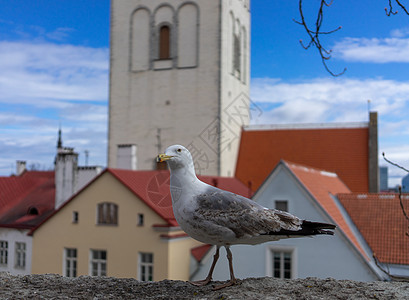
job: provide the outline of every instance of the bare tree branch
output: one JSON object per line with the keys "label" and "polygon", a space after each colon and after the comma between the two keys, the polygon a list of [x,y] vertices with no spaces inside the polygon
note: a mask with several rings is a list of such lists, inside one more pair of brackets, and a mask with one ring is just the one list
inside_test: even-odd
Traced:
{"label": "bare tree branch", "polygon": [[324,7],[329,7],[333,2],[333,0],[329,2],[325,0],[320,0],[320,6],[317,17],[315,22],[314,29],[310,29],[306,22],[303,9],[303,1],[299,0],[299,10],[301,21],[293,21],[304,27],[309,37],[309,42],[305,45],[301,39],[300,43],[305,50],[313,46],[317,49],[321,57],[322,62],[325,69],[334,77],[339,76],[345,73],[346,69],[339,73],[335,73],[331,71],[327,64],[327,62],[331,57],[332,50],[328,50],[323,47],[320,40],[320,36],[333,33],[341,29],[341,26],[333,30],[329,31],[321,31],[324,13]]}
{"label": "bare tree branch", "polygon": [[[324,7],[328,7],[331,6],[334,0],[320,0],[320,5],[318,11],[317,17],[312,29],[312,27],[308,25],[305,19],[303,7],[303,0],[299,0],[299,12],[301,21],[293,20],[298,24],[304,27],[305,30],[309,37],[309,41],[306,45],[301,39],[300,42],[301,46],[305,49],[309,49],[311,46],[315,47],[318,51],[321,58],[322,63],[327,72],[334,76],[334,77],[339,76],[345,73],[347,69],[345,68],[341,73],[335,73],[328,67],[327,62],[331,57],[332,50],[328,50],[321,44],[320,36],[333,33],[341,29],[341,26],[333,30],[329,31],[321,31],[321,27],[323,22],[324,11]],[[399,12],[394,10],[394,5],[398,5],[408,16],[409,12],[406,8],[404,4],[402,4],[401,0],[388,0],[389,8],[384,8],[387,16],[395,15]]]}
{"label": "bare tree branch", "polygon": [[[387,16],[395,15],[399,12],[397,11],[393,11],[393,7],[392,0],[388,0],[389,5],[389,9],[387,8],[385,8],[385,11]],[[409,11],[406,8],[401,2],[400,0],[395,0],[396,4],[408,15],[409,15]]]}
{"label": "bare tree branch", "polygon": [[385,153],[383,151],[382,155],[385,161],[392,165],[393,165],[409,173],[409,170],[403,167],[398,164],[395,163],[391,161],[385,157]]}

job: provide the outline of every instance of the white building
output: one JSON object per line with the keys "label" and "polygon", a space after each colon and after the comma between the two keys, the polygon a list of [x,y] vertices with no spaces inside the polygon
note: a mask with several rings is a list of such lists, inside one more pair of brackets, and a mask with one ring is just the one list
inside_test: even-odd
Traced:
{"label": "white building", "polygon": [[193,155],[198,173],[215,175],[232,176],[235,170],[241,127],[249,123],[250,13],[249,0],[220,0],[216,1],[202,0],[187,1],[175,0],[160,1],[154,0],[111,0],[111,38],[108,166],[112,168],[145,169],[155,169],[154,157],[169,145],[178,143],[187,146]]}
{"label": "white building", "polygon": [[[364,281],[389,279],[376,265],[372,257],[372,252],[335,196],[339,193],[350,193],[348,187],[340,180],[336,174],[286,162],[282,160],[268,177],[253,197],[253,200],[266,207],[286,210],[303,219],[336,224],[337,228],[334,236],[327,235],[311,237],[283,239],[279,241],[252,246],[246,245],[236,245],[232,247],[234,270],[237,278],[257,277],[270,276],[280,278],[304,278],[309,277],[345,279]],[[192,280],[199,280],[205,278],[212,262],[212,256],[215,250],[211,249],[202,259],[192,271]],[[227,260],[224,255],[221,255],[214,272],[214,280],[229,280],[229,270]]]}

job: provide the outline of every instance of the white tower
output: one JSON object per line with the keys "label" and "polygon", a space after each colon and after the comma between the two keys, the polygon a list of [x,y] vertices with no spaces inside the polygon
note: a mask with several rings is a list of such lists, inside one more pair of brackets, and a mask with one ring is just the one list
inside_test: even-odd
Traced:
{"label": "white tower", "polygon": [[198,173],[229,176],[234,174],[242,125],[247,125],[250,117],[249,113],[250,19],[249,0],[170,0],[166,1],[154,0],[111,0],[111,35],[109,123],[108,167],[118,168],[118,150],[125,145],[135,147],[136,159],[136,169],[155,169],[154,158],[158,152],[162,152],[169,144],[184,144],[192,153]]}

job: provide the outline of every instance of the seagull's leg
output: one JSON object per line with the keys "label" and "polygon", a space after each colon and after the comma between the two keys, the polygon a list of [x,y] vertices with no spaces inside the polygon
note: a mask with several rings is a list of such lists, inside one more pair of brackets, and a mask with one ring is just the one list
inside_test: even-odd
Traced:
{"label": "seagull's leg", "polygon": [[230,276],[230,281],[225,284],[217,286],[214,287],[213,290],[217,290],[234,285],[235,283],[236,285],[236,279],[234,275],[232,258],[232,254],[229,246],[225,246],[227,252],[227,256],[229,264]]}
{"label": "seagull's leg", "polygon": [[213,261],[211,267],[207,276],[204,280],[194,281],[189,281],[189,283],[190,283],[197,286],[203,286],[208,284],[212,279],[212,274],[214,270],[216,263],[219,257],[219,252],[220,246],[217,246],[216,251],[215,255],[214,253]]}

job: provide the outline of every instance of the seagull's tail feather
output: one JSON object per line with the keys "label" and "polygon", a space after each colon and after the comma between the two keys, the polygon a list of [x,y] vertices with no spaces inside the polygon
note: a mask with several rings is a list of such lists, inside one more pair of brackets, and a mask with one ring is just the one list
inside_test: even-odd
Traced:
{"label": "seagull's tail feather", "polygon": [[333,231],[336,227],[337,226],[332,224],[326,223],[314,222],[303,220],[302,224],[300,225],[301,229],[297,230],[290,230],[282,229],[279,231],[273,231],[268,233],[267,235],[276,235],[297,236],[301,236],[322,235],[322,234],[329,235],[334,235],[334,231]]}
{"label": "seagull's tail feather", "polygon": [[333,231],[336,227],[336,225],[327,223],[313,222],[304,220],[301,226],[301,231],[304,231],[311,232],[311,235],[323,234],[327,234],[332,235],[335,233]]}

